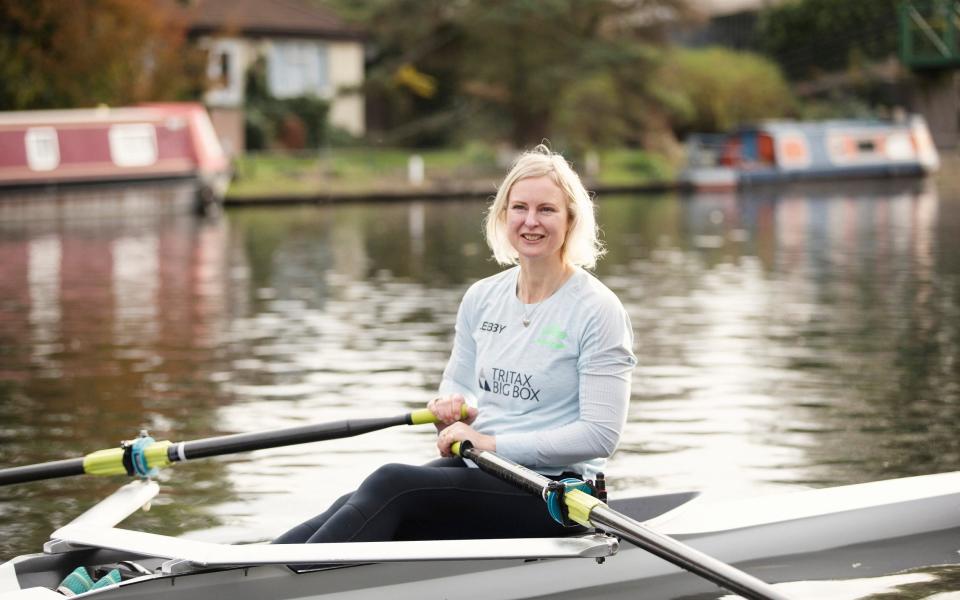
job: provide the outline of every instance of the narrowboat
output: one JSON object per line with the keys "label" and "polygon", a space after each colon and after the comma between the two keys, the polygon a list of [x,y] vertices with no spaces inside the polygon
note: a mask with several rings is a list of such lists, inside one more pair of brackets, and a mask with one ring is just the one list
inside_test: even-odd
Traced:
{"label": "narrowboat", "polygon": [[157,103],[131,107],[5,112],[0,114],[0,198],[24,198],[10,190],[62,188],[81,185],[188,180],[196,183],[193,209],[204,213],[219,205],[226,191],[230,176],[229,162],[220,144],[206,110],[198,103]]}
{"label": "narrowboat", "polygon": [[680,175],[681,184],[690,190],[718,190],[806,180],[883,178],[888,177],[922,177],[935,172],[939,167],[939,156],[925,121],[919,114],[894,120],[835,120],[812,122],[788,121],[770,121],[743,127],[728,134],[711,135],[697,134],[690,136],[687,143],[688,166]]}

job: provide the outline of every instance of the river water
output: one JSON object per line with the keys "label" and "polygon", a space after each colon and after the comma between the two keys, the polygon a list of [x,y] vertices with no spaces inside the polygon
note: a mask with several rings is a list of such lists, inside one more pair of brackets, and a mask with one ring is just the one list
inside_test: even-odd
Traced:
{"label": "river water", "polygon": [[[0,467],[73,457],[112,446],[146,428],[158,439],[183,440],[339,419],[398,414],[423,405],[435,391],[450,348],[457,301],[471,281],[496,272],[481,235],[483,201],[409,202],[231,210],[217,220],[142,216],[84,219],[5,219],[0,227]],[[751,495],[960,469],[960,193],[925,182],[884,182],[734,194],[600,197],[598,214],[609,252],[596,273],[624,301],[635,330],[637,358],[629,419],[620,448],[607,469],[613,492],[699,489],[717,496]],[[398,428],[351,439],[175,465],[158,476],[163,488],[151,511],[133,516],[125,526],[200,539],[236,542],[268,539],[318,511],[384,461],[422,462],[434,457],[432,428]],[[122,480],[81,477],[0,488],[0,558],[38,549],[49,533],[114,489]]]}

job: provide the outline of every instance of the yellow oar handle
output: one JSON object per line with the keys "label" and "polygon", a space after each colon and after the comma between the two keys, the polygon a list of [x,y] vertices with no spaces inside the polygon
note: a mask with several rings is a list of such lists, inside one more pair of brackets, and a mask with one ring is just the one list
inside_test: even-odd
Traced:
{"label": "yellow oar handle", "polygon": [[[425,408],[423,409],[415,410],[410,413],[411,424],[414,425],[431,424],[435,424],[439,422],[435,415],[429,410],[429,409]],[[469,413],[467,404],[462,404],[461,409],[460,420],[463,421],[467,419]]]}

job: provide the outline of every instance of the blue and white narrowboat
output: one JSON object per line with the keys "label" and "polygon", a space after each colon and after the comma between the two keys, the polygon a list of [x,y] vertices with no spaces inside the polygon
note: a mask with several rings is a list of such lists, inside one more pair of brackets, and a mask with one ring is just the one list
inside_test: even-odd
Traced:
{"label": "blue and white narrowboat", "polygon": [[802,180],[897,177],[921,177],[935,172],[939,167],[939,156],[923,116],[912,115],[898,120],[833,120],[813,122],[787,121],[771,121],[741,128],[729,134],[713,135],[692,135],[688,141],[688,166],[681,175],[681,182],[685,187],[696,190],[717,190]]}

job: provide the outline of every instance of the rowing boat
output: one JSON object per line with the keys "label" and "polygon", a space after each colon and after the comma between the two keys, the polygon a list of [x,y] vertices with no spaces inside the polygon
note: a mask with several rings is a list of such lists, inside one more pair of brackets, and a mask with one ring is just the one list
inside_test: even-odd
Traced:
{"label": "rowing boat", "polygon": [[778,600],[793,597],[787,582],[878,577],[923,566],[960,564],[960,471],[751,498],[715,500],[694,492],[630,496],[606,502],[583,493],[578,484],[540,486],[545,478],[489,452],[478,451],[465,444],[459,452],[478,466],[544,497],[548,504],[555,493],[565,517],[598,530],[557,538],[516,539],[426,540],[325,544],[218,544],[123,529],[119,523],[157,497],[161,487],[146,473],[162,461],[173,461],[355,435],[397,425],[431,423],[432,415],[417,411],[400,417],[325,424],[173,444],[142,437],[117,449],[99,451],[80,459],[0,470],[0,485],[87,473],[116,474],[117,468],[142,475],[53,533],[41,553],[19,556],[0,565],[0,600],[50,600],[63,597],[55,588],[74,570],[83,566],[95,578],[115,568],[122,572],[121,581],[80,594],[109,600],[138,599],[194,600],[213,597],[298,599],[425,598],[452,596],[459,598],[716,598],[724,587],[749,598]]}
{"label": "rowing boat", "polygon": [[[118,585],[91,592],[107,600],[159,598],[189,600],[220,596],[232,598],[432,598],[443,590],[456,590],[457,598],[612,597],[678,598],[718,592],[711,583],[684,575],[679,569],[637,548],[618,544],[614,536],[595,534],[537,540],[458,540],[292,545],[234,545],[207,543],[118,528],[116,524],[158,494],[159,487],[153,480],[128,484],[66,526],[55,531],[41,553],[18,557],[0,566],[0,600],[38,600],[63,598],[52,589],[76,566],[107,567],[129,561],[143,568]],[[611,500],[610,507],[723,561],[738,565],[770,582],[874,577],[922,566],[960,562],[960,472],[954,472],[736,500],[711,501],[695,493],[674,493]]]}

